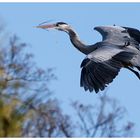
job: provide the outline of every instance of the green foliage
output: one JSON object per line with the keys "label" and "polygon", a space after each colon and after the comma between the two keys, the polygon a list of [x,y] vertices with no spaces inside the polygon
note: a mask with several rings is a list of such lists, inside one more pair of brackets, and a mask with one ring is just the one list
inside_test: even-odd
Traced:
{"label": "green foliage", "polygon": [[15,99],[8,99],[8,100],[7,102],[7,98],[0,98],[0,137],[16,137],[21,136],[22,131],[22,127],[24,119],[24,115],[22,113],[18,113],[18,109],[17,111],[16,107],[18,105],[18,101]]}

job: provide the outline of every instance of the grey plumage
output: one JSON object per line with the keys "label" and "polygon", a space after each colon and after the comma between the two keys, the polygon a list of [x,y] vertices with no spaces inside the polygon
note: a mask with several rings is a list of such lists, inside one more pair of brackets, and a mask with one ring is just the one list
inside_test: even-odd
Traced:
{"label": "grey plumage", "polygon": [[140,41],[140,31],[134,28],[117,26],[116,25],[112,26],[100,26],[93,28],[96,30],[102,35],[102,41],[96,43],[92,45],[87,45],[80,40],[77,34],[72,28],[71,26],[66,23],[62,22],[57,22],[59,23],[48,25],[42,25],[37,27],[40,28],[44,28],[42,29],[54,28],[58,30],[66,32],[69,36],[71,41],[75,48],[76,48],[87,56],[86,57],[82,62],[81,65],[81,73],[80,86],[83,87],[87,91],[88,89],[91,93],[93,90],[97,93],[101,90],[101,91],[104,90],[107,85],[113,81],[113,80],[118,74],[121,68],[126,68],[130,70],[132,72],[140,79],[140,75],[137,71],[132,68],[136,67],[139,71],[140,69],[140,45],[139,47]]}

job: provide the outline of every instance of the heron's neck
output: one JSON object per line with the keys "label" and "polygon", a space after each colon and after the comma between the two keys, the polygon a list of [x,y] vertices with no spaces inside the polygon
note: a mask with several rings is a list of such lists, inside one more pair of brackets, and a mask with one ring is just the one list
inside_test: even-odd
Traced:
{"label": "heron's neck", "polygon": [[88,54],[88,47],[87,46],[89,45],[84,44],[79,38],[77,34],[74,30],[70,29],[69,28],[68,33],[70,37],[70,39],[72,43],[75,47],[76,48],[80,51],[85,54]]}

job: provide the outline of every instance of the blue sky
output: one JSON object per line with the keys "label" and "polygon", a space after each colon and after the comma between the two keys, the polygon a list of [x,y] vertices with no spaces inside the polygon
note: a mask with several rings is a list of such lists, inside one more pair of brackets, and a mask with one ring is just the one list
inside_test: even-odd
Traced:
{"label": "blue sky", "polygon": [[[96,26],[103,25],[114,25],[112,24],[134,27],[140,29],[140,3],[111,3],[46,3],[0,3],[0,15],[4,20],[7,26],[7,30],[14,34],[18,35],[22,41],[28,43],[30,46],[30,50],[35,56],[35,60],[39,66],[45,68],[50,67],[54,67],[56,71],[54,71],[58,78],[58,80],[52,82],[50,86],[53,90],[57,98],[63,102],[62,106],[67,110],[70,100],[77,100],[85,104],[96,104],[97,99],[102,93],[97,94],[91,93],[92,94],[87,93],[79,86],[80,76],[80,62],[84,59],[85,55],[77,51],[72,45],[68,37],[65,33],[56,31],[51,31],[47,32],[44,30],[37,29],[32,27],[44,21],[52,20],[53,22],[62,21],[69,23],[76,30],[80,37],[84,42],[88,44],[92,44],[96,42],[101,40],[101,35],[92,29]],[[127,116],[129,120],[133,121],[135,124],[135,136],[139,137],[140,125],[140,112],[138,108],[140,105],[139,99],[140,97],[140,82],[135,75],[127,70],[122,69],[119,75],[115,80],[111,83],[107,89],[108,91],[108,95],[115,98],[120,101],[120,104],[126,108],[128,112]]]}

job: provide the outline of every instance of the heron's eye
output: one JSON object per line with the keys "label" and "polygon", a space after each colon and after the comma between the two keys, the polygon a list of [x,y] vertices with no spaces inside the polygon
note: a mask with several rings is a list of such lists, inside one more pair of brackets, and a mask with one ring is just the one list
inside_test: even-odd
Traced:
{"label": "heron's eye", "polygon": [[59,25],[57,22],[56,24],[57,28]]}

